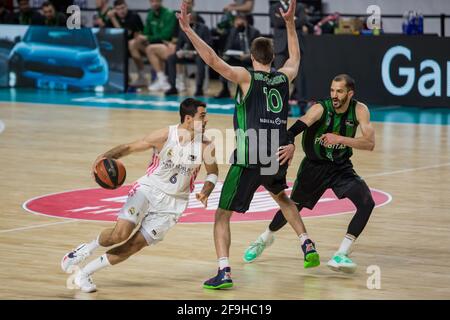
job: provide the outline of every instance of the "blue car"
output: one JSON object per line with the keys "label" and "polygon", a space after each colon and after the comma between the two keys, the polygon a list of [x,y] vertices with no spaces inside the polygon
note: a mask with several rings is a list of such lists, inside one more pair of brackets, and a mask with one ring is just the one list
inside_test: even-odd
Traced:
{"label": "blue car", "polygon": [[9,58],[9,80],[11,86],[24,86],[35,85],[39,87],[45,85],[53,87],[74,88],[82,89],[102,87],[107,83],[109,75],[107,62],[101,54],[97,41],[91,30],[87,28],[70,30],[65,28],[53,28],[37,26],[30,26],[21,42],[17,43],[11,52]]}

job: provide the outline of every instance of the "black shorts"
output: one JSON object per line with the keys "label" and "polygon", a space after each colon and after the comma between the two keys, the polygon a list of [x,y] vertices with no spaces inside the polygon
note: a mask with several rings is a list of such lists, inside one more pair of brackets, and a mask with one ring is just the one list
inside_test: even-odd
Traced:
{"label": "black shorts", "polygon": [[291,199],[302,207],[313,209],[316,204],[327,189],[330,187],[339,199],[344,198],[347,190],[356,185],[366,189],[370,194],[370,191],[363,179],[357,175],[350,160],[340,164],[329,161],[325,162],[315,162],[304,158],[298,171],[291,195]]}
{"label": "black shorts", "polygon": [[249,168],[236,165],[231,165],[228,173],[223,185],[219,203],[219,208],[226,210],[244,213],[247,211],[253,198],[254,194],[258,188],[262,185],[270,192],[276,195],[287,188],[286,180],[287,166],[285,165],[280,167],[277,173],[273,175],[261,175],[261,168]]}

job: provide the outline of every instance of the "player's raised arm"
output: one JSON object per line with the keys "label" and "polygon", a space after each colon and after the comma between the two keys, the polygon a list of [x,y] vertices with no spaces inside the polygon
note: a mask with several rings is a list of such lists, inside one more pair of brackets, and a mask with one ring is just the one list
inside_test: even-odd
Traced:
{"label": "player's raised arm", "polygon": [[212,192],[217,182],[218,176],[218,171],[219,173],[217,162],[215,155],[215,146],[212,142],[204,143],[203,154],[203,159],[207,175],[206,179],[201,192],[196,194],[196,199],[202,202],[205,207],[207,207],[207,202],[208,198]]}
{"label": "player's raised arm", "polygon": [[288,45],[289,58],[284,65],[279,71],[282,72],[288,76],[290,82],[294,80],[297,76],[299,69],[301,56],[298,37],[296,29],[295,21],[296,5],[296,0],[292,0],[288,9],[285,13],[281,7],[279,12],[285,21],[286,25]]}
{"label": "player's raised arm", "polygon": [[357,119],[361,128],[362,136],[355,138],[340,136],[330,133],[323,135],[322,138],[326,145],[342,144],[349,147],[357,149],[364,150],[373,151],[375,146],[375,131],[373,127],[370,122],[370,113],[367,106],[359,102],[356,107],[356,113]]}
{"label": "player's raised arm", "polygon": [[190,20],[191,16],[188,12],[187,5],[183,0],[181,8],[181,13],[177,13],[177,17],[179,21],[180,28],[190,40],[197,52],[207,65],[214,69],[215,71],[228,80],[234,83],[240,84],[245,83],[250,83],[251,79],[250,73],[244,67],[235,67],[231,66],[218,56],[212,48],[196,34],[190,25]]}
{"label": "player's raised arm", "polygon": [[98,156],[94,163],[92,167],[92,172],[96,172],[95,169],[97,164],[100,160],[105,158],[114,159],[118,159],[133,153],[148,150],[154,147],[161,148],[164,144],[167,139],[169,130],[168,128],[163,128],[165,129],[158,130],[136,141],[130,143],[124,144],[117,146]]}

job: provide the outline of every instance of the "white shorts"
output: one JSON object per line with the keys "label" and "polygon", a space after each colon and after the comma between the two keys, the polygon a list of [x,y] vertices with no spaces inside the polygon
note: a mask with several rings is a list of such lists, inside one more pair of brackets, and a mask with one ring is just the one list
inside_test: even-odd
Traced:
{"label": "white shorts", "polygon": [[168,195],[154,187],[135,183],[130,191],[126,202],[120,211],[118,219],[127,220],[137,225],[141,222],[141,226],[139,230],[146,240],[148,245],[155,244],[163,239],[166,233],[177,223],[179,218],[185,210],[188,204],[188,200],[178,198]]}

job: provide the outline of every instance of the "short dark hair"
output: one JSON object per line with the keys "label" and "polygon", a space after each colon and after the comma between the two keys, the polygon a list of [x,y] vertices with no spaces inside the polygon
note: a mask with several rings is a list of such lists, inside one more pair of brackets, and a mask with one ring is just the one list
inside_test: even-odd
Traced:
{"label": "short dark hair", "polygon": [[273,43],[271,39],[263,37],[259,37],[255,39],[254,39],[251,45],[251,53],[254,59],[258,62],[264,65],[268,65],[271,64],[274,58],[274,54]]}
{"label": "short dark hair", "polygon": [[126,6],[126,1],[124,0],[115,0],[113,5],[115,6],[113,7],[123,5],[125,4]]}
{"label": "short dark hair", "polygon": [[203,102],[192,98],[188,98],[181,102],[180,107],[180,117],[181,123],[184,123],[185,119],[187,115],[194,117],[197,112],[198,107],[205,107],[206,109],[206,103]]}
{"label": "short dark hair", "polygon": [[50,6],[54,7],[52,3],[49,1],[45,1],[44,3],[43,1],[41,8],[47,7]]}
{"label": "short dark hair", "polygon": [[355,91],[355,81],[352,77],[347,74],[340,74],[336,76],[335,76],[333,80],[338,82],[341,81],[345,81],[347,90],[350,91]]}
{"label": "short dark hair", "polygon": [[25,2],[26,1],[29,5],[29,0],[17,0],[17,4],[20,5],[21,2]]}

